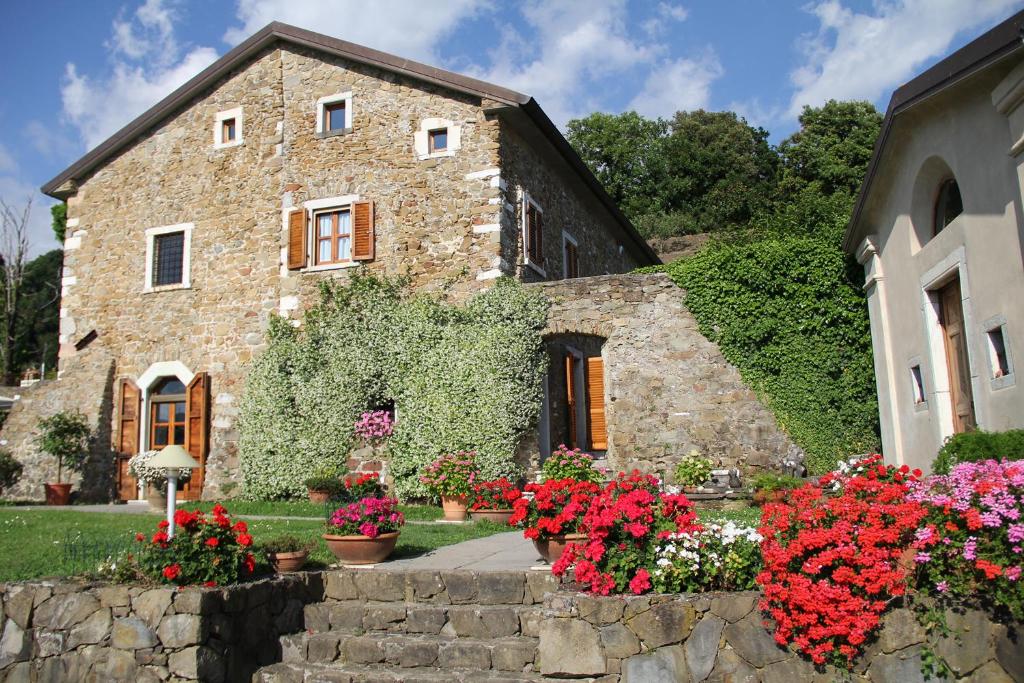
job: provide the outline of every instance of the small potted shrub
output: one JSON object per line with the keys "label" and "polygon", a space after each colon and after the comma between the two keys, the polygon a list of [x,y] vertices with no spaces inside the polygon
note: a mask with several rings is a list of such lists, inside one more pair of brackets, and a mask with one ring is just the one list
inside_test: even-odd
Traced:
{"label": "small potted shrub", "polygon": [[405,517],[397,508],[398,502],[395,498],[382,497],[378,498],[365,498],[336,509],[327,522],[327,533],[322,535],[330,550],[341,563],[346,565],[375,564],[384,560],[393,552]]}
{"label": "small potted shrub", "polygon": [[83,414],[76,412],[60,412],[39,421],[40,432],[36,442],[42,451],[54,457],[57,462],[57,482],[44,484],[47,505],[67,505],[70,498],[71,484],[62,482],[64,468],[74,471],[81,469],[88,451],[88,446],[91,430]]}
{"label": "small potted shrub", "polygon": [[344,499],[351,502],[361,500],[364,498],[382,498],[387,496],[383,485],[377,473],[365,473],[357,475],[350,474],[346,476],[343,483],[344,489]]}
{"label": "small potted shrub", "polygon": [[[162,513],[166,507],[166,498],[167,484],[166,471],[162,468],[151,467],[148,462],[160,452],[155,449],[138,453],[129,460],[129,471],[133,477],[146,485],[147,501],[152,512]],[[178,478],[179,484],[188,480],[191,475],[191,469],[180,469]]]}
{"label": "small potted shrub", "polygon": [[544,462],[541,469],[545,480],[571,479],[577,481],[587,481],[595,483],[602,483],[605,472],[593,466],[593,457],[577,448],[570,449],[562,443]]}
{"label": "small potted shrub", "polygon": [[23,471],[23,467],[21,463],[14,458],[7,450],[0,449],[0,494],[11,488],[19,481]]}
{"label": "small potted shrub", "polygon": [[339,496],[345,489],[337,468],[331,467],[321,467],[310,477],[305,480],[303,484],[307,487],[310,503],[324,503]]}
{"label": "small potted shrub", "polygon": [[268,562],[276,573],[284,573],[298,571],[306,564],[309,554],[313,549],[314,545],[313,541],[301,539],[292,535],[282,535],[263,542],[260,547],[267,557]]}
{"label": "small potted shrub", "polygon": [[796,477],[768,473],[756,476],[753,481],[753,503],[757,505],[763,505],[769,502],[781,502],[785,499],[789,491],[802,487],[807,481]]}
{"label": "small potted shrub", "polygon": [[676,482],[683,487],[686,492],[691,493],[697,492],[703,484],[707,482],[710,477],[713,465],[711,460],[700,455],[698,451],[692,450],[680,460],[675,469]]}
{"label": "small potted shrub", "polygon": [[474,521],[482,520],[491,521],[498,524],[507,524],[513,513],[513,504],[522,497],[522,492],[507,479],[503,477],[496,480],[476,483],[473,487],[473,493],[469,509]]}
{"label": "small potted shrub", "polygon": [[426,466],[423,471],[420,480],[432,494],[441,497],[445,521],[464,521],[467,515],[468,499],[475,481],[479,474],[475,459],[476,455],[475,451],[458,451],[460,452],[445,455]]}
{"label": "small potted shrub", "polygon": [[581,542],[587,538],[579,533],[580,524],[593,499],[601,489],[596,483],[569,479],[548,480],[540,484],[526,484],[525,489],[533,498],[521,498],[513,504],[513,514],[508,524],[522,528],[524,537],[532,540],[539,554],[549,563],[556,562],[570,542]]}

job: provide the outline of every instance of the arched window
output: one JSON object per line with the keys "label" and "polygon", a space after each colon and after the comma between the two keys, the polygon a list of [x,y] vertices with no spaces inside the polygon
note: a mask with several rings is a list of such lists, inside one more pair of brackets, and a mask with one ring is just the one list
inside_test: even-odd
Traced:
{"label": "arched window", "polygon": [[937,235],[957,217],[963,212],[962,200],[958,185],[955,179],[950,178],[945,180],[941,183],[935,204],[933,222],[933,234]]}
{"label": "arched window", "polygon": [[149,448],[160,449],[170,444],[185,445],[186,403],[186,386],[176,377],[168,377],[159,381],[150,392],[151,411]]}

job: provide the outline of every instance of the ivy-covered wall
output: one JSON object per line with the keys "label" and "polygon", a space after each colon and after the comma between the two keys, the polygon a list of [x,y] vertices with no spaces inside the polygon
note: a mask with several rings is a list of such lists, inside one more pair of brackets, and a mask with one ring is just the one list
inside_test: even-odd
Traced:
{"label": "ivy-covered wall", "polygon": [[320,303],[307,311],[299,328],[280,318],[271,322],[267,350],[253,362],[241,404],[240,447],[244,494],[253,498],[287,498],[305,494],[304,480],[322,465],[343,467],[353,446],[353,426],[361,411],[394,403],[398,418],[389,445],[390,469],[401,497],[425,496],[426,492],[417,479],[422,466],[443,453],[476,449],[483,476],[517,475],[516,447],[525,432],[536,424],[542,397],[542,377],[547,365],[541,336],[548,305],[539,292],[528,291],[511,279],[499,279],[493,287],[458,307],[437,295],[410,293],[401,281],[356,274],[345,284],[323,283]]}

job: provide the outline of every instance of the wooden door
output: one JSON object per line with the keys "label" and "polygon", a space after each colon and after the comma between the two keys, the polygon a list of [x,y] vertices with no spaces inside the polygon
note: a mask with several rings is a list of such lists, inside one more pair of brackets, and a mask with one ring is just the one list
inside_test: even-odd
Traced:
{"label": "wooden door", "polygon": [[960,284],[958,278],[939,290],[940,323],[942,327],[949,379],[950,393],[953,410],[954,429],[957,433],[973,430],[976,426],[971,380],[971,373],[964,322]]}
{"label": "wooden door", "polygon": [[585,365],[587,397],[587,432],[590,450],[600,451],[607,450],[607,432],[604,402],[604,378],[603,359],[599,357],[585,358]]}
{"label": "wooden door", "polygon": [[117,485],[118,495],[121,500],[133,500],[138,498],[137,481],[130,473],[128,463],[129,459],[138,452],[140,421],[141,391],[131,379],[121,379],[118,403],[118,421],[117,442],[115,446],[117,462]]}
{"label": "wooden door", "polygon": [[577,425],[576,416],[577,406],[576,399],[577,393],[575,389],[575,358],[571,353],[567,353],[565,357],[565,379],[567,390],[567,407],[569,418],[569,433],[568,446],[571,448],[577,448]]}

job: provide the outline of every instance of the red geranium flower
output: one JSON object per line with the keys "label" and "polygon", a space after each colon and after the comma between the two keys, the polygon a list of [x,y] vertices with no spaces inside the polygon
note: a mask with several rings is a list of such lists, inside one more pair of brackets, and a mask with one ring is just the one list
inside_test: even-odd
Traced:
{"label": "red geranium flower", "polygon": [[210,537],[205,541],[205,545],[209,547],[217,547],[219,544],[219,540],[215,537]]}
{"label": "red geranium flower", "polygon": [[179,576],[181,572],[181,568],[179,564],[175,563],[167,566],[163,570],[163,576],[168,580],[172,581]]}

